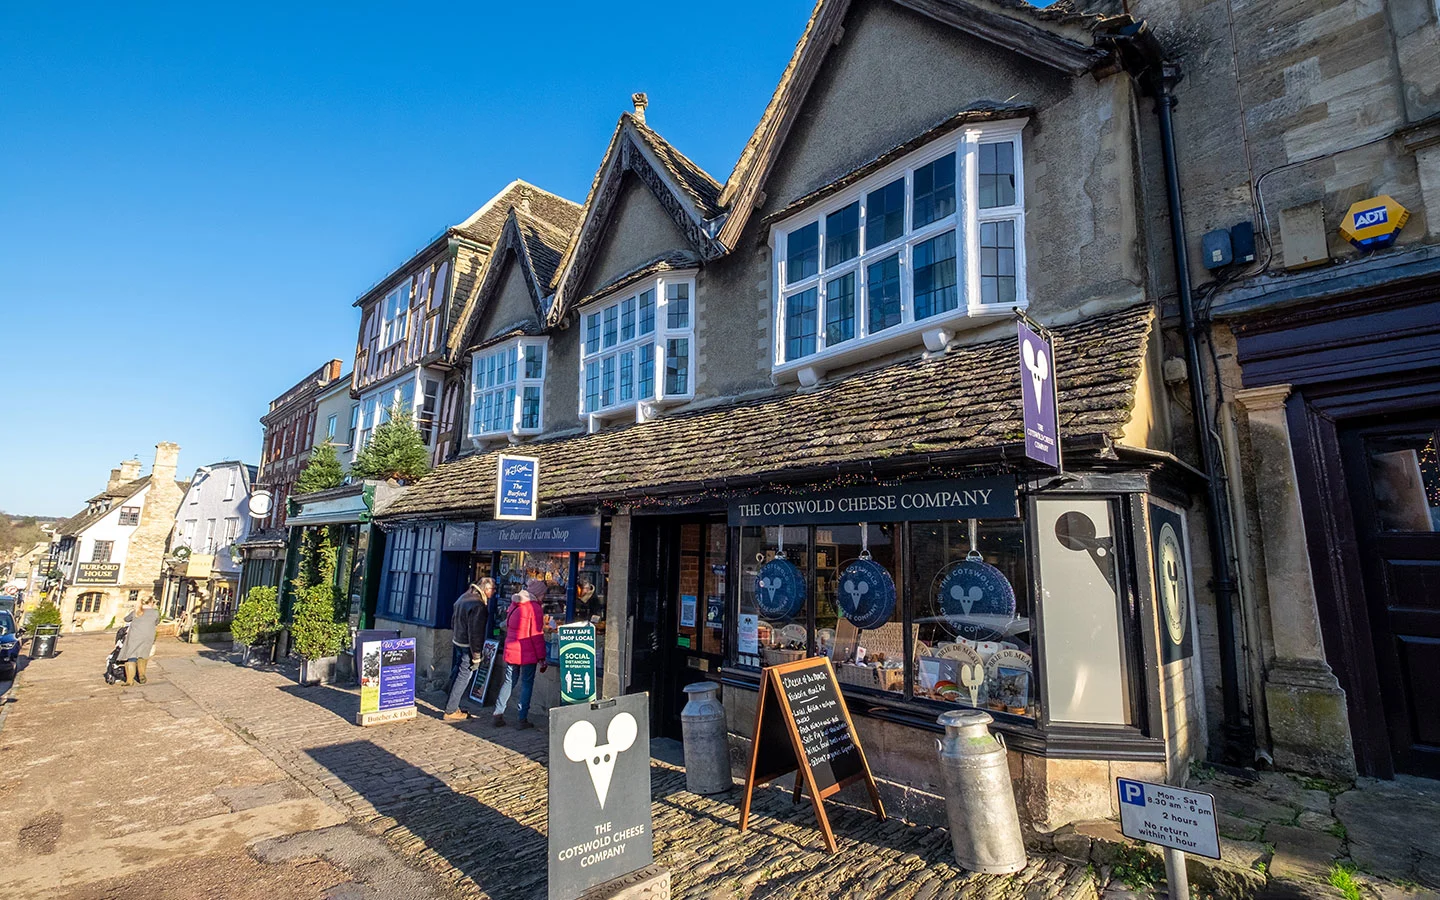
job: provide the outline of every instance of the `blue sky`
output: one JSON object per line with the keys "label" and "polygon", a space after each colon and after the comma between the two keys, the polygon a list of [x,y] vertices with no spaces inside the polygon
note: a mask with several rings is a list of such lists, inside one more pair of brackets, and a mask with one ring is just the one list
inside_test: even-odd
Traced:
{"label": "blue sky", "polygon": [[511,179],[523,178],[580,202],[619,114],[637,89],[649,92],[649,123],[722,181],[760,115],[810,12],[811,0],[746,0],[705,4],[671,3],[470,4],[422,14],[415,5],[256,6],[8,3],[0,17],[0,327],[5,343],[0,456],[0,509],[20,514],[69,515],[104,485],[110,467],[135,454],[149,467],[156,441],[179,442],[182,473],[220,459],[259,460],[260,417],[269,400],[332,356],[351,362],[357,322],[352,300],[447,225],[459,222]]}

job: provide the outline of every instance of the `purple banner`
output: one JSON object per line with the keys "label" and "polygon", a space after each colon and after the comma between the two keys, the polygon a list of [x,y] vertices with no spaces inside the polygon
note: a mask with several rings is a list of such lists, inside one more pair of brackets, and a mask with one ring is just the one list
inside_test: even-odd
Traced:
{"label": "purple banner", "polygon": [[415,706],[415,658],[416,640],[412,638],[383,640],[381,647],[379,678],[379,711]]}
{"label": "purple banner", "polygon": [[1060,464],[1056,379],[1053,364],[1053,350],[1048,339],[1035,332],[1023,320],[1018,325],[1021,382],[1024,413],[1025,453],[1030,458],[1059,470]]}

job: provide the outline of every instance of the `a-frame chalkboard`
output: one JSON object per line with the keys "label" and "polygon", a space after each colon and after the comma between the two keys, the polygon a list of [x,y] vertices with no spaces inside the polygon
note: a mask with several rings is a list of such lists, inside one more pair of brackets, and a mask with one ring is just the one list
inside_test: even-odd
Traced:
{"label": "a-frame chalkboard", "polygon": [[792,801],[798,803],[803,787],[807,787],[829,851],[838,850],[822,801],[857,780],[864,779],[877,815],[884,822],[885,814],[878,791],[828,657],[802,659],[764,669],[758,698],[752,750],[741,811],[740,830],[746,831],[754,788],[795,771],[796,777]]}

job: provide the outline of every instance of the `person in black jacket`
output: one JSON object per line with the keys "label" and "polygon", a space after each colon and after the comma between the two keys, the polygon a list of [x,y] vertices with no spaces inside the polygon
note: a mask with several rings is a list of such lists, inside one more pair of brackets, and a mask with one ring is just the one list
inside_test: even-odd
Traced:
{"label": "person in black jacket", "polygon": [[460,703],[469,689],[473,671],[480,661],[489,623],[489,601],[496,591],[494,581],[487,577],[474,584],[458,599],[452,612],[452,643],[459,658],[443,718],[452,721],[469,719],[469,713],[460,709]]}

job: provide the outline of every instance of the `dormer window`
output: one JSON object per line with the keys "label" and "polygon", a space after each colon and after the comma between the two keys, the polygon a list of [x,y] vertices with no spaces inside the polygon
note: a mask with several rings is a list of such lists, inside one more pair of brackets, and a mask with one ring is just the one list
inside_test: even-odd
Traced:
{"label": "dormer window", "polygon": [[539,434],[543,429],[543,391],[546,351],[546,338],[536,337],[519,339],[473,353],[471,364],[471,415],[470,438],[475,439]]}
{"label": "dormer window", "polygon": [[581,369],[580,412],[589,419],[592,430],[633,410],[636,421],[643,421],[654,408],[693,398],[694,273],[667,274],[632,287],[633,293],[591,305],[581,310]]}
{"label": "dormer window", "polygon": [[410,302],[410,283],[408,279],[388,294],[382,302],[382,321],[380,347],[388,347],[405,339],[408,331],[408,313]]}
{"label": "dormer window", "polygon": [[922,342],[931,350],[940,350],[966,321],[1007,314],[1014,306],[1026,306],[1024,275],[1024,217],[1021,139],[1022,119],[942,138],[774,226],[772,233],[777,291],[773,369],[776,379],[813,384],[828,370]]}

